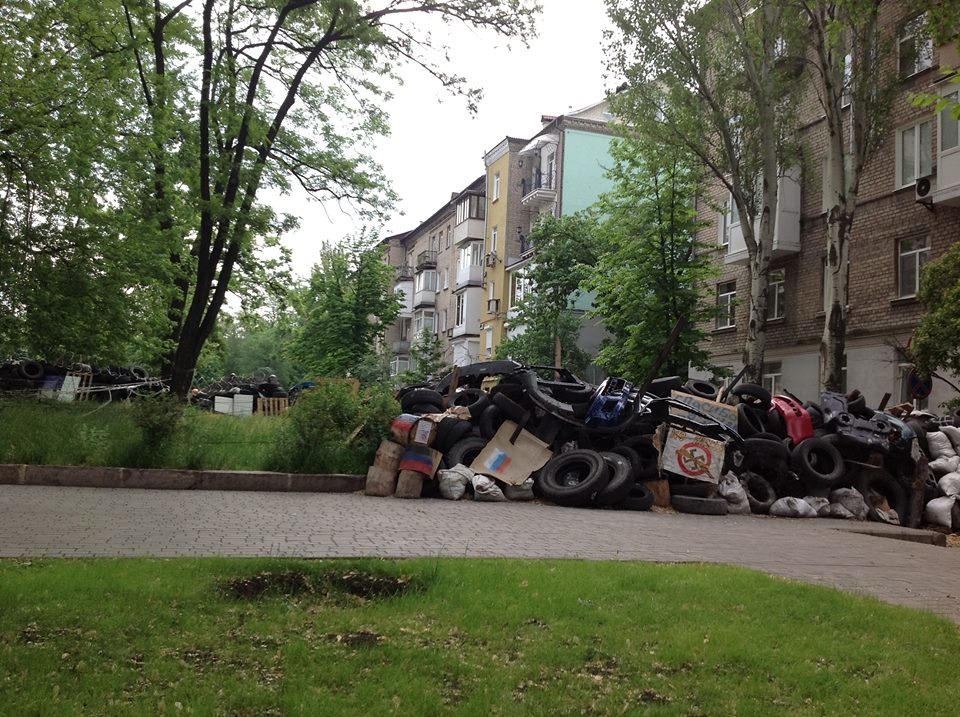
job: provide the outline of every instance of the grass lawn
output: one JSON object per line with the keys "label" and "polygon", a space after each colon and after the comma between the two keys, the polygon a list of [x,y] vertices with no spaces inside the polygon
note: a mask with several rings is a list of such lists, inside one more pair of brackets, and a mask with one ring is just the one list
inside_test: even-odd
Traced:
{"label": "grass lawn", "polygon": [[942,618],[826,589],[792,583],[744,570],[713,566],[560,561],[422,559],[406,561],[321,561],[265,559],[0,561],[0,715],[416,715],[451,714],[610,715],[646,713],[664,715],[957,715],[960,631]]}

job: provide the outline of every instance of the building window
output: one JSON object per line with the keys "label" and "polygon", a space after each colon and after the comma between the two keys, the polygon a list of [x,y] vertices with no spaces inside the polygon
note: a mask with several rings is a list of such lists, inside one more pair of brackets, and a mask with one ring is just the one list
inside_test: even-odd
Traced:
{"label": "building window", "polygon": [[932,170],[932,121],[928,120],[897,131],[896,160],[897,188],[912,186],[918,178],[928,176]]}
{"label": "building window", "polygon": [[785,315],[785,308],[784,304],[785,294],[785,269],[777,269],[769,272],[768,279],[768,291],[767,320],[783,319]]}
{"label": "building window", "polygon": [[429,270],[416,273],[415,291],[419,292],[424,291],[437,291],[438,285],[438,273],[434,270]]}
{"label": "building window", "polygon": [[717,285],[717,299],[718,313],[716,327],[718,329],[730,328],[735,326],[735,315],[736,281],[722,283]]}
{"label": "building window", "polygon": [[843,88],[841,102],[841,107],[846,107],[850,105],[852,100],[852,81],[853,77],[852,72],[853,55],[847,54],[844,58],[844,65]]}
{"label": "building window", "polygon": [[900,32],[898,44],[898,56],[900,77],[907,77],[932,67],[933,63],[933,40],[925,30],[926,17],[925,13],[913,18],[904,24]]}
{"label": "building window", "polygon": [[514,274],[511,283],[510,308],[517,306],[532,289],[532,284],[531,280],[526,278],[521,274]]}
{"label": "building window", "polygon": [[485,203],[482,196],[472,195],[460,200],[457,205],[456,218],[456,224],[459,224],[470,219],[483,219],[485,215]]}
{"label": "building window", "polygon": [[445,309],[440,312],[439,325],[439,332],[443,332],[446,331],[448,324],[448,311]]}
{"label": "building window", "polygon": [[918,290],[921,270],[929,258],[929,246],[926,237],[920,238],[902,238],[898,243],[898,298],[914,298]]}
{"label": "building window", "polygon": [[452,233],[451,228],[449,225],[446,229],[446,234],[445,247],[449,249],[451,247],[452,237]]}
{"label": "building window", "polygon": [[728,194],[726,206],[726,212],[722,218],[723,224],[723,230],[720,235],[719,241],[720,247],[729,246],[731,229],[739,226],[740,221],[738,208],[732,194]]}
{"label": "building window", "polygon": [[410,360],[406,357],[395,357],[391,360],[390,371],[391,376],[396,376],[401,373],[408,371],[410,367]]}
{"label": "building window", "polygon": [[415,336],[419,337],[425,332],[432,333],[436,333],[436,319],[434,310],[421,310],[414,313],[414,326]]}
{"label": "building window", "polygon": [[456,297],[456,326],[459,327],[463,326],[465,322],[465,315],[466,311],[465,302],[465,294],[458,294]]}
{"label": "building window", "polygon": [[769,391],[771,395],[777,395],[782,393],[782,368],[780,362],[770,362],[763,365],[762,385]]}
{"label": "building window", "polygon": [[491,230],[491,253],[496,254],[498,249],[498,226],[494,226]]}
{"label": "building window", "polygon": [[943,109],[939,114],[939,126],[940,152],[946,152],[960,147],[960,118],[953,116],[952,109],[960,99],[960,93],[956,92],[943,97],[952,104]]}
{"label": "building window", "polygon": [[444,268],[443,273],[443,289],[449,289],[449,268]]}
{"label": "building window", "polygon": [[496,201],[500,198],[501,188],[501,180],[500,173],[496,172],[493,178],[492,201]]}
{"label": "building window", "polygon": [[493,352],[493,328],[487,328],[485,332],[485,348],[487,357],[491,356]]}

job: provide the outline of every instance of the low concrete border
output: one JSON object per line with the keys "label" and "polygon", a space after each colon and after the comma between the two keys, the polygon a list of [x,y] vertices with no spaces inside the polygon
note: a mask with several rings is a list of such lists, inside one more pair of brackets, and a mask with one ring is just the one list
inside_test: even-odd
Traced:
{"label": "low concrete border", "polygon": [[209,471],[174,469],[136,469],[112,467],[32,465],[27,464],[0,464],[0,484],[44,486],[197,490],[265,491],[348,493],[364,490],[365,475],[339,474],[297,474],[256,471]]}

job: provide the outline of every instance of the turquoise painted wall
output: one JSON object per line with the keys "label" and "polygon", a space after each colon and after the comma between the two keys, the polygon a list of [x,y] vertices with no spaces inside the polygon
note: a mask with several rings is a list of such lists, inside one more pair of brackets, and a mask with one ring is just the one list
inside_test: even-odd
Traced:
{"label": "turquoise painted wall", "polygon": [[612,163],[609,154],[610,136],[576,130],[565,130],[563,153],[561,215],[569,215],[585,209],[595,202],[599,195],[612,188],[612,181],[604,175]]}

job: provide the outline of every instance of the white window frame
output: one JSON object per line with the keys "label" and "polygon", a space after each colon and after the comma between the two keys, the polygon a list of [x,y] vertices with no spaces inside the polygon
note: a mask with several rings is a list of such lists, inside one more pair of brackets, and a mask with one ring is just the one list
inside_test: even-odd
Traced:
{"label": "white window frame", "polygon": [[498,243],[499,231],[498,226],[493,226],[491,230],[491,253],[496,254],[498,249]]}
{"label": "white window frame", "polygon": [[[939,151],[941,155],[945,154],[949,154],[960,151],[960,119],[953,117],[952,113],[953,105],[960,101],[960,91],[956,91],[944,95],[944,99],[952,103],[938,113],[938,133]],[[944,141],[949,137],[953,143],[949,146],[945,146]],[[945,131],[948,127],[952,129],[949,131]]]}
{"label": "white window frame", "polygon": [[419,337],[425,331],[432,333],[436,333],[436,315],[434,309],[423,309],[415,312],[414,317],[414,336]]}
{"label": "white window frame", "polygon": [[418,272],[415,277],[415,292],[428,291],[436,292],[438,289],[438,283],[439,279],[437,271],[431,269]]}
{"label": "white window frame", "polygon": [[[910,77],[930,68],[933,66],[933,37],[919,35],[926,20],[926,13],[922,13],[905,22],[901,27],[898,38],[898,70],[902,78]],[[912,58],[912,67],[904,68],[904,63],[908,59],[904,52],[904,46],[913,45]],[[923,43],[921,48],[919,40]]]}
{"label": "white window frame", "polygon": [[390,376],[396,376],[410,369],[410,359],[407,357],[396,356],[391,359],[390,370]]}
{"label": "white window frame", "polygon": [[784,305],[785,295],[785,269],[780,269],[770,270],[768,277],[768,293],[767,320],[778,320],[785,318],[785,309]]}
{"label": "white window frame", "polygon": [[[895,148],[896,157],[895,168],[895,189],[913,186],[919,178],[926,176],[932,173],[933,159],[932,132],[933,123],[931,118],[897,130]],[[912,167],[909,167],[912,176],[906,177],[904,172],[908,169],[903,155],[904,141],[912,142],[913,149]],[[926,127],[926,156],[924,156],[924,127]],[[911,137],[907,140],[907,134],[911,132]]]}
{"label": "white window frame", "polygon": [[782,364],[778,360],[763,364],[762,386],[768,390],[772,396],[782,393]]}
{"label": "white window frame", "polygon": [[[736,291],[736,281],[721,282],[717,284],[717,307],[726,307],[725,313],[717,316],[716,323],[716,329],[727,329],[736,327],[735,311]],[[728,287],[733,287],[732,291]]]}
{"label": "white window frame", "polygon": [[501,192],[501,176],[499,171],[494,174],[493,178],[492,197],[492,201],[496,201],[499,200]]}
{"label": "white window frame", "polygon": [[449,289],[449,268],[445,267],[443,271],[443,289]]}
{"label": "white window frame", "polygon": [[[897,244],[897,265],[896,269],[897,283],[897,298],[915,298],[919,289],[920,275],[922,268],[930,258],[930,246],[928,237],[919,237],[915,236],[898,239]],[[912,283],[913,292],[909,291],[904,282],[905,276],[905,264],[909,267]],[[922,245],[916,246],[904,250],[904,242],[922,242]]]}
{"label": "white window frame", "polygon": [[466,318],[466,307],[465,294],[456,294],[456,307],[455,326],[460,327],[464,326]]}
{"label": "white window frame", "polygon": [[740,220],[738,207],[737,207],[732,193],[728,193],[726,211],[723,217],[724,229],[721,235],[720,244],[721,247],[728,247],[730,243],[730,233],[733,228],[740,226]]}

